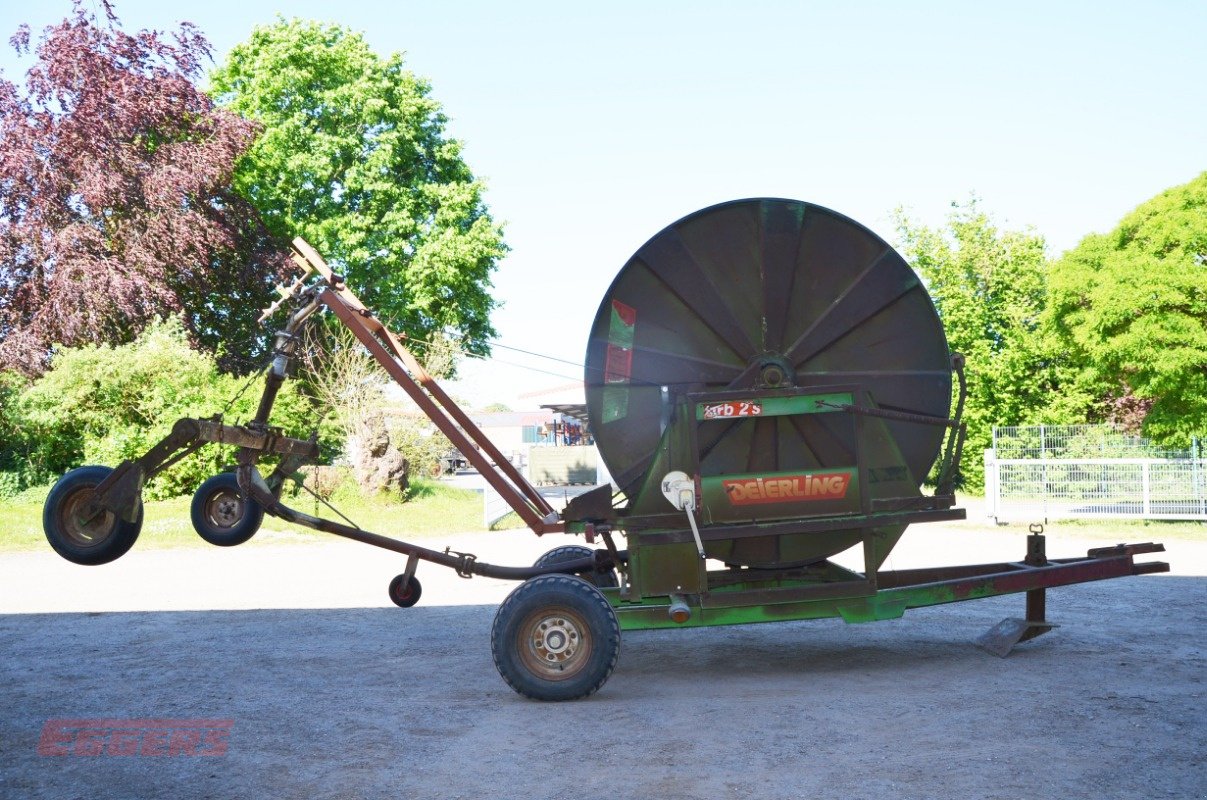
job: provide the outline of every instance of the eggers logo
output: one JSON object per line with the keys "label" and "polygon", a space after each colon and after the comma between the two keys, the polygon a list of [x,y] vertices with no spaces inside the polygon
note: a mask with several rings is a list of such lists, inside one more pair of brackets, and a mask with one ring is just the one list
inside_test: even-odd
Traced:
{"label": "eggers logo", "polygon": [[846,473],[815,473],[803,475],[729,480],[723,481],[724,490],[731,504],[735,506],[803,501],[836,500],[845,498],[850,482],[850,475]]}
{"label": "eggers logo", "polygon": [[40,756],[220,756],[226,754],[232,719],[51,719],[45,723],[37,749]]}

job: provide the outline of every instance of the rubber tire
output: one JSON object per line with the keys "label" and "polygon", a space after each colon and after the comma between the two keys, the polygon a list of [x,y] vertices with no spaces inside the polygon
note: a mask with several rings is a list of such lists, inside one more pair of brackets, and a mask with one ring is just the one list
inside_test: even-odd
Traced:
{"label": "rubber tire", "polygon": [[128,552],[140,535],[143,519],[143,505],[139,499],[135,522],[129,522],[106,512],[111,518],[101,537],[92,544],[84,544],[71,535],[70,526],[64,516],[75,496],[82,491],[99,485],[112,471],[110,467],[91,465],[73,469],[62,476],[51,490],[44,504],[43,519],[44,532],[51,547],[64,559],[77,564],[93,566],[112,562]]}
{"label": "rubber tire", "polygon": [[[537,559],[533,566],[541,567],[566,561],[570,561],[593,556],[595,551],[583,545],[567,545],[552,549]],[[578,576],[600,588],[615,588],[619,586],[619,581],[615,568],[606,570],[596,570]]]}
{"label": "rubber tire", "polygon": [[[584,698],[598,691],[607,681],[619,661],[621,634],[616,612],[598,589],[581,578],[559,574],[548,574],[532,578],[517,587],[504,601],[495,615],[491,633],[492,655],[497,669],[506,683],[520,695],[540,701],[564,701]],[[580,646],[585,642],[589,650],[570,675],[555,679],[535,673],[525,662],[525,657],[540,659],[526,634],[546,615],[576,617]]]}
{"label": "rubber tire", "polygon": [[407,608],[415,606],[422,595],[422,587],[417,577],[412,576],[405,594],[400,591],[405,576],[400,574],[391,580],[388,590],[390,600],[396,605],[402,608]]}
{"label": "rubber tire", "polygon": [[263,508],[251,498],[242,498],[243,512],[237,522],[228,526],[222,525],[211,519],[207,512],[207,507],[214,497],[222,493],[233,493],[237,496],[241,495],[236,474],[232,472],[226,472],[214,476],[205,481],[194,494],[191,506],[191,519],[194,529],[205,541],[217,546],[228,547],[244,543],[254,536],[262,524],[264,513]]}

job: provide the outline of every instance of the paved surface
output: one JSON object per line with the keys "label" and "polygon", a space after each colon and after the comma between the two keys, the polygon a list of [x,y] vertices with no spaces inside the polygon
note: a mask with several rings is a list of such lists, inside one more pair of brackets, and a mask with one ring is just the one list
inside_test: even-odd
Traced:
{"label": "paved surface", "polygon": [[[1003,617],[1021,615],[1021,596],[910,611],[903,620],[852,626],[833,620],[726,628],[626,634],[619,668],[599,695],[578,704],[540,704],[515,696],[496,675],[488,649],[494,607],[512,586],[421,566],[425,599],[413,610],[389,608],[384,587],[403,559],[350,543],[139,552],[101,569],[72,566],[48,552],[0,556],[0,683],[0,798],[214,797],[627,798],[1187,798],[1207,796],[1207,712],[1203,644],[1207,621],[1207,543],[1174,541],[1167,556],[1178,574],[1123,579],[1050,591],[1049,616],[1064,626],[999,660],[978,650],[971,640]],[[224,756],[37,755],[46,720],[64,718],[230,720]],[[932,526],[911,531],[893,555],[894,568],[1020,558],[1023,537]],[[522,563],[563,542],[514,531],[452,538],[446,543],[498,563]],[[1108,542],[1051,537],[1050,556],[1075,555]]]}

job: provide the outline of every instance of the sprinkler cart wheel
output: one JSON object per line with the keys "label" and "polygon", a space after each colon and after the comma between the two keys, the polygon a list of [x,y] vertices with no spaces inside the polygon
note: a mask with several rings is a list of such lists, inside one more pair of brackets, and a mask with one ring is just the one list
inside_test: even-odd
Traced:
{"label": "sprinkler cart wheel", "polygon": [[[413,607],[420,599],[422,592],[422,588],[418,579],[412,575],[408,583],[404,574],[394,576],[389,585],[388,592],[391,601],[396,605],[403,608]],[[405,582],[406,589],[402,590]]]}
{"label": "sprinkler cart wheel", "polygon": [[[581,545],[568,545],[555,548],[547,552],[535,561],[533,567],[541,567],[562,562],[577,560],[593,556],[594,550]],[[614,588],[620,586],[615,569],[608,570],[597,570],[580,576],[597,587],[606,588]]]}
{"label": "sprinkler cart wheel", "polygon": [[94,488],[112,473],[112,469],[102,466],[83,466],[67,472],[53,487],[44,505],[43,524],[46,537],[53,549],[66,560],[83,565],[101,565],[115,560],[125,554],[133,545],[140,533],[143,519],[143,507],[139,501],[133,523],[120,518],[110,511],[102,510],[88,519],[84,516]]}
{"label": "sprinkler cart wheel", "polygon": [[194,529],[205,541],[218,546],[235,546],[246,542],[257,532],[262,522],[264,514],[262,507],[253,500],[243,497],[235,473],[226,472],[212,477],[205,481],[194,494],[191,506],[191,518]]}
{"label": "sprinkler cart wheel", "polygon": [[496,612],[491,634],[492,655],[500,675],[517,693],[535,700],[561,701],[585,698],[599,690],[610,676],[618,661],[620,649],[620,629],[615,611],[600,591],[582,578],[558,574],[546,574],[529,579],[511,593]]}

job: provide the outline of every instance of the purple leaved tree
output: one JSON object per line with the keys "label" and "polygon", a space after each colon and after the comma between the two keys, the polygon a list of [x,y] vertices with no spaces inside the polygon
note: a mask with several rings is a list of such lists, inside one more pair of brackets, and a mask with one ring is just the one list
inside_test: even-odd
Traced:
{"label": "purple leaved tree", "polygon": [[[253,207],[230,188],[233,165],[258,134],[254,124],[217,108],[195,84],[210,56],[208,43],[196,28],[186,23],[169,36],[145,30],[133,35],[123,32],[109,2],[102,0],[104,20],[84,11],[78,0],[70,17],[44,31],[32,53],[37,57],[22,87],[0,76],[0,366],[36,375],[45,369],[54,345],[127,342],[157,316],[179,315],[198,343],[213,350],[224,340],[244,353],[259,339],[254,318],[287,263],[280,244],[271,240]],[[30,53],[30,31],[25,26],[10,40],[19,52]]]}

